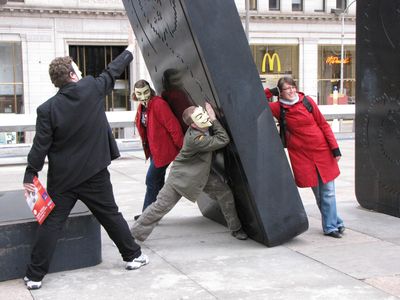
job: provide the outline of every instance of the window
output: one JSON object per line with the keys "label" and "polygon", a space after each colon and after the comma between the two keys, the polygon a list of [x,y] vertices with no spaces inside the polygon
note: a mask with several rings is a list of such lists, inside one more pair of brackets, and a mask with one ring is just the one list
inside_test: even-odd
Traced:
{"label": "window", "polygon": [[298,45],[251,45],[251,48],[254,60],[259,72],[261,80],[267,87],[275,86],[279,78],[285,75],[290,75],[297,80],[299,72],[299,49]]}
{"label": "window", "polygon": [[292,11],[303,11],[303,0],[292,0]]}
{"label": "window", "polygon": [[269,0],[269,10],[273,11],[274,10],[280,10],[280,0]]}
{"label": "window", "polygon": [[[77,64],[82,72],[82,76],[90,75],[97,76],[103,71],[110,62],[126,49],[126,46],[93,46],[71,45],[69,48],[69,54]],[[114,90],[106,97],[105,106],[105,111],[127,110],[131,110],[131,105],[129,87],[129,65],[121,76],[117,78]]]}
{"label": "window", "polygon": [[22,69],[22,57],[21,42],[0,42],[0,113],[23,113],[23,87],[22,76],[23,78]]}
{"label": "window", "polygon": [[343,58],[341,57],[341,45],[327,45],[325,46],[319,46],[318,55],[318,104],[333,104],[334,99],[333,96],[333,91],[340,89],[340,77],[341,79],[340,69],[341,63],[343,59],[343,94],[339,96],[337,104],[353,104],[355,101],[356,80],[355,79],[356,72],[355,68],[355,46],[351,45],[345,46]]}
{"label": "window", "polygon": [[338,9],[345,10],[347,6],[347,0],[336,0],[336,8]]}
{"label": "window", "polygon": [[249,5],[250,5],[249,9],[252,10],[257,10],[257,0],[249,0]]}
{"label": "window", "polygon": [[[23,100],[23,90],[22,57],[21,42],[0,42],[0,113],[24,113]],[[0,144],[5,144],[24,143],[24,132],[0,132]]]}
{"label": "window", "polygon": [[325,0],[319,0],[319,1],[314,11],[317,12],[325,12]]}

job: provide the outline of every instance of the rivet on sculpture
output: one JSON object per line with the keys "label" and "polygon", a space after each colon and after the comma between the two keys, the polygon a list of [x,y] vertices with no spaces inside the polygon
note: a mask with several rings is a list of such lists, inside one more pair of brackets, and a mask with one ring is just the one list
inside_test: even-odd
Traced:
{"label": "rivet on sculpture", "polygon": [[[201,105],[206,101],[210,102],[216,110],[219,119],[231,136],[231,142],[223,152],[217,154],[213,166],[228,182],[234,193],[238,213],[245,230],[251,238],[268,246],[275,246],[287,241],[308,229],[308,221],[272,116],[267,104],[257,69],[252,58],[250,50],[235,4],[233,0],[176,0],[164,1],[122,0],[156,90],[160,94],[167,97],[173,109],[193,104]],[[203,215],[224,224],[218,205],[204,194],[196,201]]]}
{"label": "rivet on sculpture", "polygon": [[357,2],[356,48],[357,58],[356,130],[355,180],[356,196],[362,207],[394,216],[400,217],[400,89],[399,85],[400,79],[400,33],[399,26],[400,20],[399,1],[376,1],[371,0]]}

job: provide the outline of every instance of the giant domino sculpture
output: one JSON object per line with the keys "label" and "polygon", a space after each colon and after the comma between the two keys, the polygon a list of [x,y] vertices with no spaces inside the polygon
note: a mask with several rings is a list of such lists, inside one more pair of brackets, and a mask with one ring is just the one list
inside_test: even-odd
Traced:
{"label": "giant domino sculpture", "polygon": [[385,0],[381,1],[366,0],[357,2],[357,89],[356,112],[356,161],[355,179],[357,200],[363,207],[395,216],[400,217],[400,37],[399,33],[400,15],[400,1]]}
{"label": "giant domino sculpture", "polygon": [[[175,90],[164,91],[164,95],[171,95],[178,107],[189,103],[202,104],[207,100],[216,108],[218,117],[233,140],[214,164],[214,168],[222,168],[234,193],[238,213],[245,230],[251,238],[268,246],[278,245],[292,238],[308,229],[308,220],[292,176],[290,168],[279,138],[273,118],[266,102],[258,72],[254,64],[238,13],[233,0],[122,0],[153,82],[158,93],[163,92],[166,81],[172,81]],[[224,224],[216,202],[204,196],[197,200],[203,215]]]}

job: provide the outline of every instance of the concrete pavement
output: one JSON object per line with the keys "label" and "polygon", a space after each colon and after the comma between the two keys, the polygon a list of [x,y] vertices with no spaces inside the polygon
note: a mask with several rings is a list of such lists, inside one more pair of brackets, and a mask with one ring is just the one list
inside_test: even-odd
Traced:
{"label": "concrete pavement", "polygon": [[[301,189],[300,192],[309,217],[310,229],[289,242],[277,247],[269,248],[251,240],[239,241],[230,236],[226,228],[202,217],[196,205],[183,199],[160,223],[148,240],[142,244],[143,251],[150,257],[150,264],[136,271],[126,271],[117,249],[103,231],[102,235],[103,253],[103,262],[97,266],[46,275],[41,290],[27,291],[21,279],[0,282],[0,299],[195,299],[395,299],[400,298],[400,219],[360,208],[354,195],[354,140],[339,140],[343,156],[340,165],[342,174],[336,181],[338,210],[345,222],[347,229],[342,240],[322,236],[319,213],[311,189]],[[112,163],[110,170],[116,198],[120,209],[129,223],[133,223],[133,216],[141,211],[145,188],[144,181],[147,168],[141,151],[123,152],[122,158]],[[1,165],[0,191],[20,189],[25,165]]]}

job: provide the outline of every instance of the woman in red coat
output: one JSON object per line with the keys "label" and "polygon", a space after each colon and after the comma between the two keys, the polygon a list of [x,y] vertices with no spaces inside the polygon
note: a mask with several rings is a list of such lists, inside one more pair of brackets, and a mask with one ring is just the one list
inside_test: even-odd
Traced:
{"label": "woman in red coat", "polygon": [[[182,146],[183,140],[183,134],[180,124],[175,116],[172,112],[167,102],[160,97],[156,96],[155,92],[146,80],[138,80],[134,86],[134,92],[132,96],[133,100],[140,102],[135,119],[135,123],[141,138],[146,160],[150,158],[150,165],[147,172],[146,179],[146,192],[142,212],[148,206],[155,201],[158,194],[165,182],[165,175],[167,167],[175,158]],[[135,220],[140,216],[138,215]]]}
{"label": "woman in red coat", "polygon": [[[278,80],[277,89],[279,93],[279,101],[269,103],[273,116],[279,120],[281,131],[284,126],[284,137],[289,155],[296,183],[300,187],[312,187],[317,203],[321,213],[323,230],[325,235],[340,238],[345,228],[342,219],[338,216],[336,208],[336,201],[334,180],[340,173],[338,164],[341,154],[336,140],[331,128],[320,111],[317,105],[310,97],[305,97],[303,93],[297,91],[296,83],[291,77],[283,77]],[[266,89],[265,91],[267,98],[271,98],[273,90]]]}

